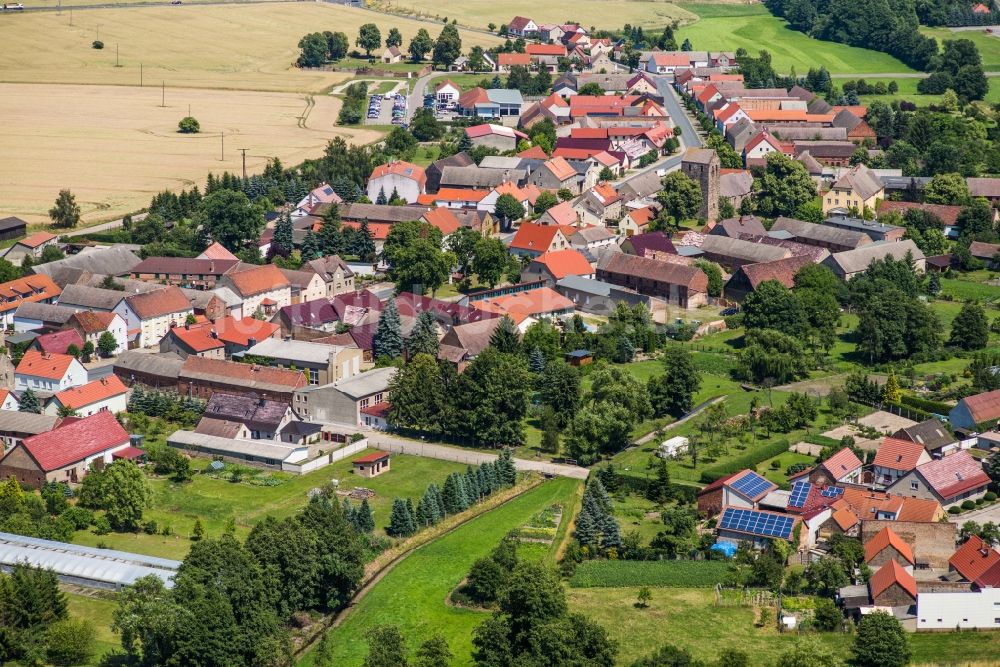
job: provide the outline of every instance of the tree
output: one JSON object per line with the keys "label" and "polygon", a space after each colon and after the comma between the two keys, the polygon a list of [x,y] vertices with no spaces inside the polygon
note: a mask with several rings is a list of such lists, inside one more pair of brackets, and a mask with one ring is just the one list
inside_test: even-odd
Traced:
{"label": "tree", "polygon": [[18,411],[37,414],[41,414],[41,408],[39,400],[37,396],[32,389],[28,388],[22,393]]}
{"label": "tree", "polygon": [[708,295],[712,297],[721,297],[724,284],[721,269],[718,264],[705,260],[696,260],[695,265],[705,274],[708,279]]}
{"label": "tree", "polygon": [[322,636],[313,655],[313,664],[317,667],[334,667],[334,648],[330,636],[330,632],[325,632]]}
{"label": "tree", "polygon": [[977,303],[965,303],[959,313],[953,321],[948,345],[957,347],[966,350],[977,350],[985,348],[988,342],[989,334],[989,322],[983,307]]}
{"label": "tree", "polygon": [[79,223],[81,216],[81,210],[73,194],[67,188],[59,191],[55,204],[49,211],[49,216],[53,223],[57,227],[70,228],[74,227]]}
{"label": "tree", "polygon": [[37,263],[40,264],[45,264],[54,261],[60,260],[65,258],[65,255],[59,247],[55,245],[49,245],[44,248],[40,257]]}
{"label": "tree", "polygon": [[533,208],[535,215],[541,215],[546,211],[559,203],[558,198],[555,193],[548,191],[543,191],[537,197]]}
{"label": "tree", "polygon": [[293,232],[293,228],[291,218],[287,213],[281,216],[275,226],[273,239],[270,245],[269,253],[271,256],[278,255],[282,257],[288,257],[294,251]]}
{"label": "tree", "polygon": [[702,204],[702,194],[700,184],[680,171],[673,171],[665,176],[662,180],[663,190],[655,196],[667,215],[671,216],[678,225],[681,221],[694,218],[698,213]]}
{"label": "tree", "polygon": [[297,44],[301,51],[297,61],[298,66],[303,67],[319,67],[325,63],[328,52],[328,43],[322,33],[316,32],[303,36]]}
{"label": "tree", "polygon": [[743,303],[743,323],[747,330],[768,329],[779,331],[792,336],[800,336],[806,329],[806,320],[802,305],[793,293],[776,280],[764,280],[752,293],[748,294]]}
{"label": "tree", "polygon": [[377,25],[373,23],[365,23],[359,29],[359,33],[355,45],[365,50],[365,57],[369,58],[372,50],[378,49],[381,44],[381,34]]}
{"label": "tree", "polygon": [[564,434],[564,438],[567,450],[572,458],[576,459],[580,465],[590,465],[597,461],[602,454],[615,453],[624,448],[628,443],[632,422],[629,410],[623,406],[601,401],[591,408],[577,413],[570,423]]}
{"label": "tree", "polygon": [[993,219],[993,210],[989,203],[983,198],[975,198],[959,212],[956,222],[961,234],[962,239],[990,241],[994,239],[995,233]]}
{"label": "tree", "polygon": [[415,667],[449,667],[454,656],[450,650],[446,640],[441,634],[436,633],[421,644],[416,653],[416,658]]}
{"label": "tree", "polygon": [[200,124],[198,120],[191,116],[186,116],[179,121],[178,126],[178,133],[192,134],[200,132]]}
{"label": "tree", "polygon": [[329,32],[323,33],[327,43],[328,58],[332,61],[337,61],[347,56],[349,49],[349,37],[343,32]]}
{"label": "tree", "polygon": [[875,612],[862,617],[858,627],[853,649],[854,663],[860,667],[902,667],[908,664],[911,654],[908,638],[899,621],[893,615],[883,612]]}
{"label": "tree", "polygon": [[648,586],[642,586],[639,590],[637,596],[637,601],[636,606],[640,608],[647,608],[652,598],[652,594]]}
{"label": "tree", "polygon": [[433,47],[433,55],[432,60],[434,67],[442,66],[445,69],[451,66],[457,58],[461,55],[462,47],[462,41],[456,26],[453,24],[448,24],[442,30]]}
{"label": "tree", "polygon": [[440,139],[444,131],[442,124],[438,121],[432,109],[428,108],[421,108],[416,110],[410,124],[409,130],[413,137],[420,141],[432,141]]}
{"label": "tree", "polygon": [[218,189],[202,198],[198,219],[208,236],[232,251],[240,250],[249,243],[256,243],[259,239],[264,226],[264,216],[260,207],[252,203],[244,192],[227,189]]}
{"label": "tree", "polygon": [[817,600],[814,612],[814,617],[816,625],[820,630],[827,631],[838,631],[842,626],[844,617],[834,601],[826,598]]}
{"label": "tree", "polygon": [[144,508],[148,506],[151,493],[142,470],[130,460],[117,460],[104,470],[101,486],[102,505],[106,511],[106,515],[113,528],[117,530],[136,530],[141,523]]}
{"label": "tree", "polygon": [[65,619],[54,623],[45,629],[45,655],[48,662],[59,667],[85,664],[89,662],[93,649],[95,629],[90,621],[78,619]]}
{"label": "tree", "polygon": [[405,499],[395,497],[392,507],[389,524],[385,532],[392,537],[407,537],[416,532],[416,526],[413,517],[407,507]]}
{"label": "tree", "polygon": [[502,353],[515,354],[519,352],[521,348],[520,335],[516,326],[512,318],[508,315],[504,315],[491,335],[490,342],[491,347]]}
{"label": "tree", "polygon": [[491,289],[498,284],[508,266],[509,256],[506,248],[501,239],[481,237],[476,240],[470,269],[476,274],[480,282],[488,285]]}
{"label": "tree", "polygon": [[754,184],[758,186],[755,198],[758,213],[767,217],[792,216],[802,206],[813,200],[816,195],[816,185],[802,164],[788,156],[778,152],[772,152],[767,155],[764,173]]}
{"label": "tree", "polygon": [[[101,356],[105,358],[109,358],[114,354],[118,347],[118,343],[113,334],[109,331],[103,331],[98,339],[97,348]],[[87,341],[92,347],[93,345],[92,341]]]}
{"label": "tree", "polygon": [[396,27],[390,28],[390,29],[385,41],[385,45],[387,48],[392,47],[398,47],[402,45],[403,41],[402,35]]}
{"label": "tree", "polygon": [[927,203],[964,206],[971,202],[967,183],[964,177],[957,173],[944,173],[933,176],[924,188],[924,201]]}
{"label": "tree", "polygon": [[845,664],[833,651],[824,644],[813,638],[797,640],[792,647],[779,656],[776,667],[841,667]]}
{"label": "tree", "polygon": [[654,413],[658,415],[671,415],[678,418],[693,409],[693,395],[699,388],[701,383],[700,376],[689,353],[680,346],[670,346],[665,350],[663,361],[665,371],[662,375],[651,377],[648,383],[648,391]]}
{"label": "tree", "polygon": [[421,62],[426,56],[430,52],[434,49],[434,42],[425,28],[420,28],[415,36],[411,40],[408,49],[412,62]]}
{"label": "tree", "polygon": [[404,347],[404,342],[399,314],[395,299],[390,298],[380,316],[373,342],[373,354],[375,358],[384,357],[392,359],[400,356]]}
{"label": "tree", "polygon": [[495,213],[499,220],[503,229],[508,231],[514,222],[523,218],[525,214],[524,206],[512,195],[507,192],[499,196],[495,204]]}
{"label": "tree", "polygon": [[22,276],[21,270],[10,262],[0,258],[0,282],[8,282]]}
{"label": "tree", "polygon": [[437,321],[432,311],[422,311],[418,316],[410,335],[406,342],[406,348],[409,355],[424,353],[436,359],[439,349],[439,342],[437,334]]}
{"label": "tree", "polygon": [[492,347],[488,347],[475,358],[458,378],[455,391],[456,433],[483,445],[495,447],[523,444],[525,437],[523,420],[527,412],[532,379],[523,356],[503,353]]}
{"label": "tree", "polygon": [[553,410],[556,423],[559,428],[565,428],[575,415],[581,403],[580,388],[580,376],[575,368],[561,361],[548,362],[539,381],[539,391],[542,404]]}
{"label": "tree", "polygon": [[301,259],[305,262],[319,258],[322,254],[320,250],[319,243],[316,235],[311,229],[306,232],[300,252]]}

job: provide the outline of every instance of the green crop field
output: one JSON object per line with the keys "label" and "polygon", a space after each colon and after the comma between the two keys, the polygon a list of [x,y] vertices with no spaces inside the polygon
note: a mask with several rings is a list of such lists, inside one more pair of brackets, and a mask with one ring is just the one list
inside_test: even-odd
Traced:
{"label": "green crop field", "polygon": [[380,535],[387,523],[393,497],[409,497],[418,500],[429,483],[436,482],[441,485],[448,473],[465,470],[465,464],[397,454],[393,456],[391,471],[371,479],[356,477],[351,471],[350,458],[303,476],[290,476],[283,484],[268,487],[224,481],[197,474],[190,482],[179,484],[160,478],[150,479],[153,495],[152,505],[144,514],[146,520],[155,520],[160,526],[169,525],[173,534],[169,536],[149,535],[142,533],[116,533],[100,536],[88,531],[77,532],[73,541],[91,546],[103,544],[110,548],[180,559],[186,555],[191,543],[189,539],[195,520],[201,519],[208,537],[217,537],[222,533],[229,518],[234,516],[239,537],[244,537],[256,522],[268,515],[279,517],[289,516],[307,503],[307,491],[339,478],[341,489],[361,486],[373,489],[377,494],[370,502],[375,515],[377,530]]}
{"label": "green crop field", "polygon": [[[411,650],[436,631],[444,634],[455,657],[454,666],[471,664],[472,631],[485,617],[484,613],[449,607],[444,600],[464,576],[473,562],[486,554],[510,531],[521,526],[537,513],[556,503],[568,508],[573,506],[580,481],[562,478],[549,481],[416,550],[385,575],[351,610],[348,616],[332,632],[335,665],[339,667],[355,667],[361,664],[367,649],[364,637],[365,631],[378,624],[398,625]],[[300,667],[312,666],[311,653],[300,662]],[[568,521],[570,513],[564,511],[563,522]]]}
{"label": "green crop field", "polygon": [[728,570],[728,563],[724,561],[696,561],[674,560],[650,561],[624,561],[593,560],[580,563],[570,581],[570,586],[575,588],[612,587],[616,588],[642,586],[690,588],[712,587],[716,584],[722,582]]}
{"label": "green crop field", "polygon": [[689,39],[695,50],[734,50],[744,48],[753,54],[764,48],[770,52],[775,70],[786,74],[793,66],[798,74],[804,75],[810,67],[825,66],[832,73],[862,74],[867,73],[897,73],[913,71],[907,65],[884,53],[813,39],[800,32],[789,29],[783,20],[773,16],[761,5],[750,6],[723,4],[701,5],[683,5],[701,17],[697,22],[682,27],[678,32],[678,40]]}

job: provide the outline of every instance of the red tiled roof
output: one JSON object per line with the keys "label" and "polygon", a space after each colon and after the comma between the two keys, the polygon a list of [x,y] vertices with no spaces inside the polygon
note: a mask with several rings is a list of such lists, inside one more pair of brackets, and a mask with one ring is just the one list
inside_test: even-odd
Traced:
{"label": "red tiled roof", "polygon": [[897,521],[932,522],[938,520],[943,513],[941,506],[937,501],[918,498],[903,497],[895,494],[852,487],[848,486],[839,500],[860,518],[865,519],[872,519],[879,512],[895,513]]}
{"label": "red tiled roof", "polygon": [[701,496],[724,486],[726,482],[741,473],[737,472],[721,477],[713,482],[702,488],[697,492],[697,496]]}
{"label": "red tiled roof", "polygon": [[272,264],[266,264],[228,275],[228,278],[236,289],[237,293],[245,297],[254,295],[291,285],[278,267]]}
{"label": "red tiled roof", "polygon": [[204,250],[199,256],[200,258],[218,260],[238,260],[238,257],[232,253],[221,244],[217,242],[214,242]]}
{"label": "red tiled roof", "polygon": [[134,460],[146,455],[146,451],[132,446],[128,446],[113,453],[112,458],[115,459],[121,459]]}
{"label": "red tiled roof", "polygon": [[457,230],[461,225],[458,219],[452,211],[445,207],[439,207],[429,211],[423,215],[423,219],[430,224],[442,232],[442,236],[446,237]]}
{"label": "red tiled roof", "polygon": [[412,163],[401,161],[395,161],[390,163],[376,166],[371,173],[370,179],[380,178],[390,174],[412,179],[418,182],[422,187],[426,182],[426,175],[423,168]]}
{"label": "red tiled roof", "polygon": [[55,397],[62,406],[70,408],[80,408],[127,392],[127,389],[117,375],[113,375],[93,381],[86,384],[56,393]]}
{"label": "red tiled roof", "polygon": [[371,463],[391,457],[388,452],[376,452],[352,460],[352,464],[356,464]]}
{"label": "red tiled roof", "polygon": [[541,105],[547,108],[556,107],[565,108],[569,108],[569,103],[562,97],[554,92],[540,102]]}
{"label": "red tiled roof", "polygon": [[5,312],[16,309],[22,302],[37,302],[55,298],[61,294],[61,289],[47,274],[27,276],[0,284],[0,312]]}
{"label": "red tiled roof", "polygon": [[847,530],[858,523],[858,517],[849,509],[845,507],[833,512],[832,517],[841,529],[846,531]]}
{"label": "red tiled roof", "polygon": [[862,466],[862,462],[849,447],[845,447],[820,464],[833,475],[836,480],[839,480]]}
{"label": "red tiled roof", "polygon": [[108,328],[116,317],[120,317],[116,313],[110,312],[80,311],[72,316],[76,321],[84,332],[88,334],[100,333],[108,329]]}
{"label": "red tiled roof", "polygon": [[62,468],[109,449],[129,442],[129,435],[109,411],[102,411],[88,417],[80,419],[67,419],[55,430],[25,438],[22,442],[24,447],[43,470],[48,472]]}
{"label": "red tiled roof", "polygon": [[575,224],[578,220],[577,214],[569,201],[564,201],[548,209],[545,213],[548,217],[552,219],[557,226],[570,225]]}
{"label": "red tiled roof", "polygon": [[512,315],[516,321],[522,321],[525,317],[534,316],[574,309],[575,305],[572,301],[547,287],[543,287],[514,294],[501,296],[477,302],[478,307],[486,311]]}
{"label": "red tiled roof", "polygon": [[188,349],[197,354],[220,348],[224,348],[224,342],[211,335],[212,326],[205,324],[199,325],[191,325],[179,326],[171,328],[168,335],[183,343]]}
{"label": "red tiled roof", "polygon": [[791,257],[765,262],[744,265],[740,269],[746,277],[751,286],[755,289],[763,282],[769,280],[776,280],[789,289],[794,285],[794,277],[803,266],[813,263],[808,255],[797,255]]}
{"label": "red tiled roof", "polygon": [[960,403],[964,403],[976,423],[988,421],[1000,417],[1000,390],[995,390],[966,397],[961,399]]}
{"label": "red tiled roof", "polygon": [[386,419],[391,406],[388,402],[383,401],[362,409],[361,408],[360,413],[384,419]]}
{"label": "red tiled roof", "polygon": [[536,145],[528,149],[517,154],[517,157],[535,159],[547,160],[549,156],[544,151],[542,148]]}
{"label": "red tiled roof", "polygon": [[873,465],[894,470],[909,471],[917,467],[919,460],[925,453],[924,447],[920,444],[894,438],[886,437],[882,442],[873,461]]}
{"label": "red tiled roof", "polygon": [[956,551],[949,560],[950,566],[968,581],[976,581],[990,569],[1000,562],[1000,554],[977,536],[973,535],[962,545]]}
{"label": "red tiled roof", "polygon": [[984,472],[981,464],[965,450],[961,450],[937,460],[933,460],[917,467],[917,472],[940,497],[946,500],[970,490],[985,486],[990,483],[990,477]]}
{"label": "red tiled roof", "polygon": [[542,252],[546,252],[552,244],[553,240],[560,231],[557,226],[545,225],[541,225],[527,222],[521,224],[512,241],[510,247],[514,249],[528,250]]}
{"label": "red tiled roof", "polygon": [[531,63],[531,56],[526,53],[500,53],[498,56],[498,66],[529,66]]}
{"label": "red tiled roof", "polygon": [[871,576],[870,583],[871,594],[873,598],[879,596],[893,585],[897,584],[910,594],[913,598],[917,598],[917,587],[913,576],[894,560],[890,560]]}
{"label": "red tiled roof", "polygon": [[238,384],[248,389],[259,383],[280,386],[291,390],[307,385],[303,372],[252,364],[227,361],[194,356],[189,356],[181,367],[180,377],[185,378],[206,379],[220,383]]}
{"label": "red tiled roof", "polygon": [[871,538],[868,541],[864,546],[865,552],[865,561],[869,562],[885,549],[891,546],[910,564],[916,564],[911,547],[889,527],[887,526]]}
{"label": "red tiled roof", "polygon": [[72,356],[64,354],[57,354],[43,353],[33,349],[28,349],[22,358],[15,371],[16,374],[29,375],[54,380],[60,380],[64,377],[70,366],[76,360]]}
{"label": "red tiled roof", "polygon": [[40,246],[47,242],[57,238],[57,235],[46,232],[40,231],[27,236],[16,243],[31,248],[35,248]]}
{"label": "red tiled roof", "polygon": [[161,289],[139,294],[131,294],[124,299],[134,313],[142,320],[150,319],[170,314],[192,310],[191,302],[178,287],[169,286]]}
{"label": "red tiled roof", "polygon": [[563,157],[554,157],[541,165],[546,168],[560,181],[565,181],[576,176],[576,172]]}
{"label": "red tiled roof", "polygon": [[952,226],[957,225],[957,218],[962,209],[960,206],[954,206],[900,201],[882,200],[879,205],[878,212],[880,214],[892,211],[896,211],[903,215],[909,210],[924,210],[938,217],[945,225]]}
{"label": "red tiled roof", "polygon": [[525,52],[530,55],[564,56],[566,55],[566,48],[560,44],[528,44],[525,48]]}
{"label": "red tiled roof", "polygon": [[66,330],[49,333],[39,336],[35,339],[35,343],[40,351],[44,353],[50,353],[65,354],[70,345],[75,345],[79,351],[83,349],[84,342],[78,331],[74,329],[66,329]]}
{"label": "red tiled roof", "polygon": [[432,194],[428,193],[419,195],[416,203],[432,206],[438,201],[471,202],[478,202],[489,195],[490,190],[482,190],[444,187],[439,189],[437,193]]}
{"label": "red tiled roof", "polygon": [[544,265],[554,277],[558,280],[570,275],[585,276],[593,274],[595,270],[581,253],[573,249],[544,252],[533,261]]}

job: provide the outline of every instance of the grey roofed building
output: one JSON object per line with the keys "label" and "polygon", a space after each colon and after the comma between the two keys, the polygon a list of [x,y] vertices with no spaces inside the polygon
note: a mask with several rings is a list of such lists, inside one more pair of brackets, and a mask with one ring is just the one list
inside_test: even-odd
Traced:
{"label": "grey roofed building", "polygon": [[983,197],[991,200],[1000,197],[1000,178],[990,177],[972,177],[966,179],[971,197]]}
{"label": "grey roofed building", "polygon": [[905,228],[880,222],[876,220],[872,221],[848,216],[830,216],[822,225],[866,233],[874,242],[893,238],[898,239],[902,237]]}
{"label": "grey roofed building", "polygon": [[716,236],[726,236],[730,238],[740,238],[745,234],[757,236],[766,234],[767,232],[761,220],[755,216],[750,215],[728,218],[718,221],[708,234]]}
{"label": "grey roofed building", "polygon": [[925,256],[911,239],[901,241],[880,243],[873,243],[857,249],[832,254],[822,263],[831,269],[840,279],[849,279],[855,275],[864,271],[875,260],[890,256],[896,260],[902,260],[909,252],[913,259],[918,271],[923,272],[925,268]]}
{"label": "grey roofed building", "polygon": [[132,372],[167,379],[172,379],[175,385],[184,361],[179,356],[173,353],[150,353],[132,350],[121,353],[115,360],[114,369],[116,374],[127,379]]}
{"label": "grey roofed building", "polygon": [[30,270],[35,274],[47,274],[55,280],[54,274],[65,268],[69,268],[96,274],[119,276],[128,275],[142,260],[133,252],[129,249],[121,246],[112,246],[108,248],[89,249],[64,259],[34,266]]}
{"label": "grey roofed building", "polygon": [[742,154],[746,145],[759,132],[760,127],[748,118],[741,118],[740,120],[727,127],[725,133],[727,139],[737,153]]}
{"label": "grey roofed building", "polygon": [[440,186],[440,179],[444,168],[448,166],[462,167],[475,165],[474,160],[464,151],[435,161],[429,165],[425,171],[426,177],[426,187],[428,192],[437,192]]}
{"label": "grey roofed building", "polygon": [[122,300],[129,296],[130,292],[91,287],[86,285],[72,284],[65,287],[59,297],[57,304],[84,310],[91,310],[107,312],[113,311]]}
{"label": "grey roofed building", "polygon": [[805,141],[847,141],[847,129],[840,127],[827,127],[811,125],[793,125],[766,123],[761,123],[760,128],[768,131],[782,141],[790,141],[794,142]]}
{"label": "grey roofed building", "polygon": [[61,418],[53,415],[39,414],[9,410],[0,410],[0,434],[12,433],[32,435],[51,431]]}
{"label": "grey roofed building", "polygon": [[[808,151],[814,158],[821,159],[849,159],[858,148],[855,144],[847,140],[839,141],[831,141],[821,140],[819,141],[807,140],[805,141],[794,141],[793,153],[797,154],[804,151]],[[878,182],[878,189],[882,188],[881,182]]]}
{"label": "grey roofed building", "polygon": [[243,423],[239,421],[203,416],[198,422],[193,432],[201,434],[225,438],[237,438],[245,427]]}
{"label": "grey roofed building", "polygon": [[508,156],[490,155],[483,158],[478,167],[484,169],[495,169],[510,170],[519,168],[523,158],[515,156]]}
{"label": "grey roofed building", "polygon": [[597,84],[603,91],[607,92],[626,91],[628,82],[636,75],[634,73],[622,72],[613,72],[611,73],[582,73],[577,75],[576,80],[577,91],[582,86],[592,83]]}
{"label": "grey roofed building", "polygon": [[229,287],[221,286],[207,292],[217,295],[226,305],[229,308],[233,308],[239,306],[244,300]]}
{"label": "grey roofed building", "polygon": [[886,190],[903,191],[912,187],[918,191],[922,191],[930,181],[932,177],[889,176],[880,176],[880,179],[883,183]]}
{"label": "grey roofed building", "polygon": [[387,390],[390,382],[397,370],[395,367],[379,368],[337,381],[331,385],[342,393],[353,398],[362,398],[377,392]]}
{"label": "grey roofed building", "polygon": [[475,357],[488,347],[493,333],[501,321],[501,318],[493,318],[450,327],[441,340],[442,348],[448,347],[463,350],[463,357]]}
{"label": "grey roofed building", "polygon": [[855,115],[849,110],[845,108],[838,112],[834,117],[832,121],[832,126],[844,128],[848,131],[852,130],[862,123],[864,121]]}
{"label": "grey roofed building", "polygon": [[935,418],[931,418],[912,426],[900,428],[892,437],[911,441],[923,445],[926,451],[930,453],[956,443],[958,439],[948,431],[941,421]]}
{"label": "grey roofed building", "polygon": [[834,252],[838,252],[858,248],[872,243],[872,239],[866,234],[862,232],[845,229],[779,216],[771,226],[771,233],[785,231],[792,234],[794,238],[800,242],[826,248]]}
{"label": "grey roofed building", "polygon": [[308,458],[308,446],[297,446],[270,440],[251,440],[227,438],[186,431],[176,431],[167,438],[167,444],[172,447],[189,451],[236,460],[260,467],[281,468],[283,463],[294,463]]}
{"label": "grey roofed building", "polygon": [[856,193],[861,200],[866,201],[884,189],[884,185],[876,174],[870,169],[863,165],[859,165],[844,172],[832,187],[836,189],[850,190]]}
{"label": "grey roofed building", "polygon": [[719,192],[720,196],[728,198],[739,198],[747,196],[752,191],[753,179],[752,175],[749,171],[741,170],[742,171],[721,174],[719,181]]}
{"label": "grey roofed building", "polygon": [[491,189],[507,181],[511,181],[519,184],[523,182],[526,177],[527,173],[524,169],[497,169],[468,166],[469,167],[456,167],[448,166],[443,169],[440,184],[441,188]]}
{"label": "grey roofed building", "polygon": [[246,351],[247,355],[281,359],[295,360],[315,364],[330,364],[330,354],[343,348],[337,346],[298,340],[284,340],[269,338],[258,343]]}
{"label": "grey roofed building", "polygon": [[822,176],[825,170],[822,164],[806,150],[801,152],[796,155],[796,159],[805,167],[810,176]]}
{"label": "grey roofed building", "polygon": [[343,220],[352,221],[359,221],[366,219],[371,223],[382,222],[391,223],[418,220],[428,211],[428,207],[407,205],[397,206],[355,203],[340,207]]}
{"label": "grey roofed building", "polygon": [[782,238],[769,234],[754,236],[743,235],[740,239],[756,243],[781,248],[788,249],[795,257],[805,257],[814,263],[819,263],[831,254],[828,250],[819,246],[805,244],[794,240]]}
{"label": "grey roofed building", "polygon": [[212,395],[205,408],[204,416],[212,419],[236,421],[245,424],[252,430],[260,431],[275,432],[282,423],[291,406],[285,402],[263,399],[257,399],[247,396],[217,392]]}
{"label": "grey roofed building", "polygon": [[761,244],[736,238],[709,235],[705,237],[700,247],[701,251],[711,259],[725,266],[736,267],[742,264],[751,263],[769,262],[788,257],[792,254],[788,249]]}
{"label": "grey roofed building", "polygon": [[796,85],[788,90],[788,95],[805,102],[811,101],[816,95],[812,92],[799,85]]}
{"label": "grey roofed building", "polygon": [[817,96],[808,102],[807,109],[810,114],[829,114],[834,108],[821,97]]}
{"label": "grey roofed building", "polygon": [[690,148],[683,154],[683,161],[698,164],[707,164],[718,157],[713,149]]}
{"label": "grey roofed building", "polygon": [[627,202],[642,198],[649,197],[662,190],[661,178],[656,174],[655,170],[650,170],[637,176],[634,176],[623,182],[619,189],[619,193],[625,202]]}
{"label": "grey roofed building", "polygon": [[44,324],[66,324],[77,309],[67,307],[54,304],[47,304],[32,302],[22,302],[15,311],[14,316],[15,320],[19,319],[26,320],[35,320],[40,321]]}

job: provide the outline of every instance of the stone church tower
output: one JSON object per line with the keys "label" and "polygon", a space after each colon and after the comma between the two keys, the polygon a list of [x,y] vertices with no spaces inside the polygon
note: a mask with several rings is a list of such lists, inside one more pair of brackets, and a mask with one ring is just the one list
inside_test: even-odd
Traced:
{"label": "stone church tower", "polygon": [[720,160],[717,153],[713,150],[707,149],[694,148],[686,150],[681,167],[683,173],[700,184],[702,195],[702,205],[698,215],[709,222],[717,221],[719,213],[720,181]]}

